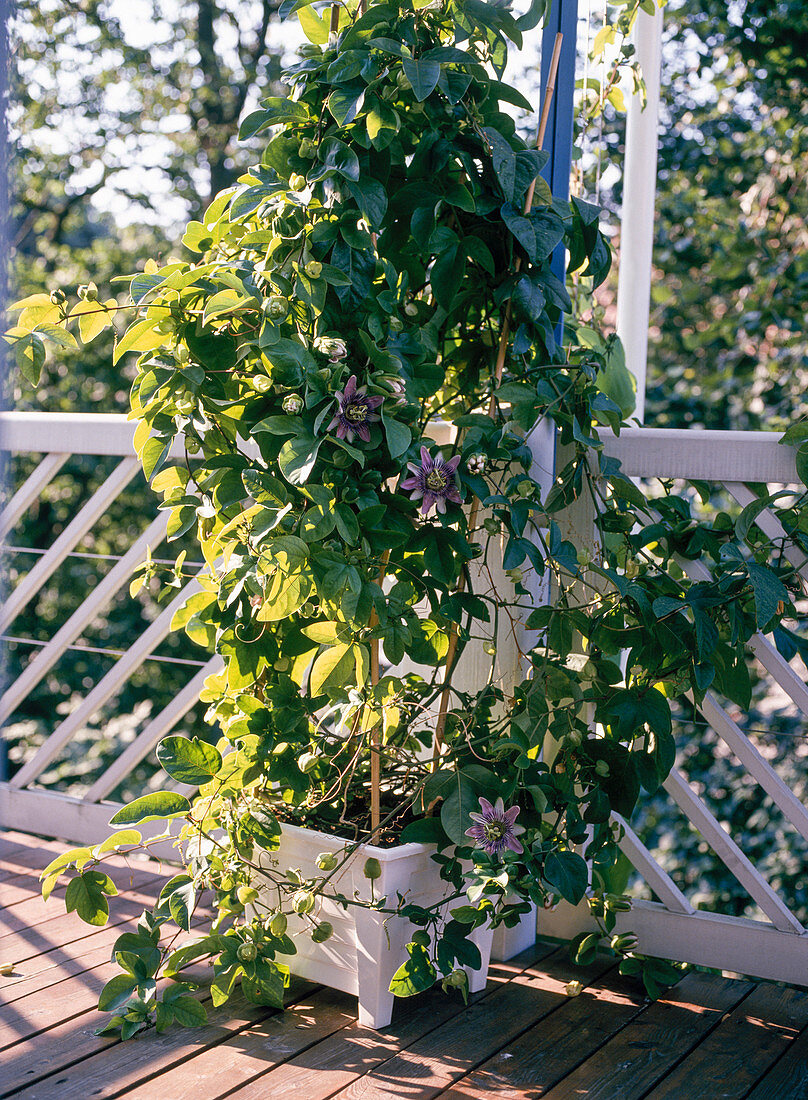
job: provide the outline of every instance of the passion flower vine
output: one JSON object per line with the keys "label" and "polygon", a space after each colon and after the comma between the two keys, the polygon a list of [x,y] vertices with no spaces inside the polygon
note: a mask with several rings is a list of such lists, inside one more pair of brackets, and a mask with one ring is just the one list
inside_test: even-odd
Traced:
{"label": "passion flower vine", "polygon": [[363,442],[370,442],[370,423],[380,420],[380,416],[373,411],[383,405],[384,397],[367,395],[366,387],[357,387],[356,375],[351,375],[343,391],[338,391],[335,395],[338,405],[338,410],[328,426],[329,431],[335,429],[338,438],[352,441],[356,434]]}
{"label": "passion flower vine", "polygon": [[498,855],[506,848],[516,853],[523,852],[523,846],[516,837],[524,832],[524,828],[514,824],[521,808],[514,806],[505,811],[502,797],[493,805],[486,799],[480,796],[481,813],[470,812],[469,817],[476,823],[464,834],[475,840],[476,847],[480,847],[490,855]]}
{"label": "passion flower vine", "polygon": [[446,462],[440,450],[433,459],[426,447],[421,447],[421,464],[407,463],[413,475],[401,482],[401,488],[409,493],[413,500],[422,499],[421,512],[425,516],[434,505],[439,513],[445,513],[447,500],[456,503],[462,503],[456,482],[456,472],[461,460],[460,456],[456,456]]}

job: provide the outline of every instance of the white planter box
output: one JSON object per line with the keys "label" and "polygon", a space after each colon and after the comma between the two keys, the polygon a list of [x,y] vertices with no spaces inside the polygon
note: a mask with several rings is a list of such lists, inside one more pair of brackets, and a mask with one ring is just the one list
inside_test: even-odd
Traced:
{"label": "white planter box", "polygon": [[[359,1024],[379,1029],[390,1024],[395,997],[388,989],[393,974],[407,958],[405,946],[416,929],[408,920],[349,904],[347,909],[324,897],[311,915],[317,921],[330,921],[335,933],[324,943],[314,943],[310,937],[311,924],[304,918],[290,916],[288,932],[298,950],[296,955],[282,958],[294,974],[359,997]],[[372,884],[375,898],[388,897],[388,907],[396,906],[399,893],[409,902],[425,906],[433,905],[451,892],[451,886],[440,879],[438,867],[430,857],[435,848],[431,845],[412,843],[386,849],[369,845],[362,846],[329,881],[335,891],[348,898],[371,899],[371,883],[363,874],[364,863],[370,856],[378,860],[382,875]],[[326,851],[342,857],[347,841],[311,830],[283,824],[279,851],[261,854],[264,866],[275,865],[279,871],[299,869],[304,879],[323,876],[315,862],[318,855]],[[490,928],[476,929],[470,937],[481,952],[482,964],[478,971],[467,969],[470,992],[478,992],[486,985],[492,935]]]}
{"label": "white planter box", "polygon": [[531,903],[530,911],[522,915],[518,923],[510,928],[500,925],[493,931],[491,954],[491,959],[497,961],[507,961],[535,944],[537,937],[537,908],[535,904]]}

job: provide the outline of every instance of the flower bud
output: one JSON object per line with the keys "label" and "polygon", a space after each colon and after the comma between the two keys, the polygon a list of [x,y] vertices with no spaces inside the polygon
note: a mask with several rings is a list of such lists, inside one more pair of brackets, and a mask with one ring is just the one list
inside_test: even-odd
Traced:
{"label": "flower bud", "polygon": [[78,295],[82,300],[93,301],[97,300],[98,296],[98,290],[96,285],[93,281],[87,284],[83,284],[78,287]]}
{"label": "flower bud", "polygon": [[336,362],[346,357],[348,353],[347,345],[345,341],[339,338],[333,337],[318,337],[314,342],[315,349],[323,354],[327,355],[332,362]]}
{"label": "flower bud", "polygon": [[240,903],[245,906],[250,904],[256,900],[259,896],[259,892],[255,889],[246,885],[240,885],[237,890],[237,896]]}
{"label": "flower bud", "polygon": [[271,295],[263,304],[263,312],[273,320],[281,320],[287,315],[289,308],[289,303],[285,297],[278,295]]}
{"label": "flower bud", "polygon": [[461,969],[455,969],[441,981],[442,986],[444,990],[455,988],[461,989],[467,987],[468,982],[468,978],[465,972]]}
{"label": "flower bud", "polygon": [[622,933],[612,937],[610,944],[613,950],[623,953],[632,951],[637,948],[639,941],[637,936],[632,933]]}
{"label": "flower bud", "polygon": [[311,935],[312,940],[316,943],[322,943],[329,939],[332,935],[334,930],[332,924],[327,921],[323,921],[314,928]]}
{"label": "flower bud", "polygon": [[487,655],[491,656],[495,656],[497,651],[496,644],[492,641],[486,641],[483,645],[483,650]]}
{"label": "flower bud", "polygon": [[519,495],[524,498],[531,496],[534,491],[534,483],[528,479],[524,479],[518,483],[516,488]]}
{"label": "flower bud", "polygon": [[418,309],[417,305],[413,302],[409,302],[405,304],[404,309],[405,314],[409,317],[416,317],[418,314]]}
{"label": "flower bud", "polygon": [[272,380],[265,375],[258,375],[248,381],[254,391],[261,394],[265,394],[271,390],[273,385]]}
{"label": "flower bud", "polygon": [[307,185],[307,181],[303,175],[296,173],[290,177],[289,183],[289,187],[292,191],[299,192],[305,189]]}
{"label": "flower bud", "polygon": [[55,289],[50,294],[50,300],[53,305],[60,305],[66,301],[66,296],[63,290],[59,289]]}
{"label": "flower bud", "polygon": [[598,775],[605,778],[610,775],[610,771],[609,764],[604,760],[598,760],[595,765],[595,770]]}
{"label": "flower bud", "polygon": [[338,864],[338,859],[333,853],[325,852],[318,855],[316,861],[316,865],[320,870],[328,872],[334,870]]}
{"label": "flower bud", "polygon": [[576,997],[580,995],[583,989],[582,983],[578,980],[573,980],[566,984],[565,989],[566,992],[569,997]]}
{"label": "flower bud", "polygon": [[288,395],[283,399],[282,408],[285,413],[289,415],[298,415],[302,410],[304,406],[304,402],[301,396],[293,393]]}
{"label": "flower bud", "polygon": [[292,906],[295,912],[299,915],[303,915],[312,911],[315,905],[315,899],[313,894],[307,891],[298,891],[293,897],[292,902]]}
{"label": "flower bud", "polygon": [[298,154],[301,158],[308,159],[312,159],[316,152],[316,146],[314,142],[304,137],[301,142],[298,149]]}
{"label": "flower bud", "polygon": [[306,275],[314,279],[319,278],[322,272],[322,264],[315,260],[310,260],[305,266]]}
{"label": "flower bud", "polygon": [[237,950],[237,956],[240,962],[251,962],[257,957],[258,953],[257,947],[254,943],[248,942],[250,943],[242,943]]}
{"label": "flower bud", "polygon": [[487,457],[482,451],[471,455],[466,461],[466,466],[469,472],[473,474],[483,474],[487,465]]}

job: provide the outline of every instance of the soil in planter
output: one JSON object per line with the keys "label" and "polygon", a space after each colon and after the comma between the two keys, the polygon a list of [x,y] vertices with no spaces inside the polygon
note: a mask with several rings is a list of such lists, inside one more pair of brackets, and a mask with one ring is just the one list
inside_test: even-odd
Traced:
{"label": "soil in planter", "polygon": [[[313,810],[302,807],[291,807],[282,803],[271,803],[271,809],[280,822],[312,829],[351,841],[367,836],[371,829],[370,811],[367,799],[358,794],[348,800],[344,808],[341,802],[336,805],[322,805]],[[386,825],[372,840],[373,845],[383,848],[393,847],[401,843],[400,835],[405,826],[415,820],[410,805],[400,808],[392,792],[382,792],[381,809],[381,819],[390,818]]]}

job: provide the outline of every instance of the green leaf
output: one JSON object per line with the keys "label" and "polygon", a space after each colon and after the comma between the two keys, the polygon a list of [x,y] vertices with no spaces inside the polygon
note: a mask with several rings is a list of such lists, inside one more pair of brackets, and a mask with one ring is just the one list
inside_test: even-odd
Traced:
{"label": "green leaf", "polygon": [[403,58],[402,63],[405,74],[410,81],[417,100],[422,101],[426,99],[436,87],[441,73],[441,67],[438,61],[431,60]]}
{"label": "green leaf", "polygon": [[205,1008],[201,1003],[191,996],[183,995],[172,1000],[171,1004],[174,1020],[183,1027],[197,1027],[204,1026],[207,1022],[207,1013]]}
{"label": "green leaf", "polygon": [[75,912],[84,922],[94,926],[102,926],[106,924],[109,914],[109,907],[104,895],[115,895],[118,891],[107,875],[97,870],[86,871],[72,879],[68,885],[65,896],[65,904],[67,912]]}
{"label": "green leaf", "polygon": [[100,1011],[113,1012],[122,1007],[132,996],[137,986],[137,979],[128,974],[118,974],[105,984],[99,996],[98,1007]]}
{"label": "green leaf", "polygon": [[309,433],[298,435],[285,442],[278,456],[278,465],[284,477],[293,485],[301,485],[305,484],[312,472],[322,440],[315,437]]}
{"label": "green leaf", "polygon": [[408,997],[429,989],[435,982],[437,978],[437,973],[424,946],[415,942],[407,944],[407,950],[410,957],[394,974],[388,989],[397,996]]}
{"label": "green leaf", "polygon": [[122,808],[111,818],[109,824],[114,827],[126,827],[154,820],[168,819],[185,815],[190,811],[190,803],[185,796],[173,792],[161,791],[140,797]]}
{"label": "green leaf", "polygon": [[13,341],[13,349],[17,366],[24,377],[34,386],[38,386],[40,381],[42,368],[47,357],[43,339],[34,332],[22,334]]}
{"label": "green leaf", "polygon": [[367,678],[368,657],[366,648],[356,643],[342,643],[329,648],[319,655],[312,666],[309,683],[309,691],[312,696],[319,695],[328,688],[343,690],[362,686]]}
{"label": "green leaf", "polygon": [[756,613],[756,624],[759,629],[763,630],[780,611],[780,604],[787,604],[790,598],[788,592],[783,584],[772,570],[754,563],[749,563],[747,567],[750,582],[753,590]]}
{"label": "green leaf", "polygon": [[203,785],[216,775],[222,765],[222,756],[214,746],[201,741],[196,736],[192,740],[176,734],[163,739],[158,746],[156,755],[164,771],[177,781],[196,786]]}
{"label": "green leaf", "polygon": [[335,138],[328,138],[321,145],[320,154],[324,168],[340,175],[349,180],[358,181],[360,173],[358,159],[355,153],[344,143]]}
{"label": "green leaf", "polygon": [[412,441],[412,433],[408,426],[390,417],[386,416],[383,411],[382,417],[388,448],[392,459],[401,457],[408,449]]}
{"label": "green leaf", "polygon": [[344,85],[336,88],[331,92],[326,101],[328,109],[339,126],[346,126],[354,120],[361,109],[364,99],[364,87],[352,85]]}
{"label": "green leaf", "polygon": [[589,877],[587,865],[584,859],[576,853],[566,850],[552,852],[547,856],[543,874],[550,886],[557,890],[566,901],[576,906],[583,898],[587,890]]}

